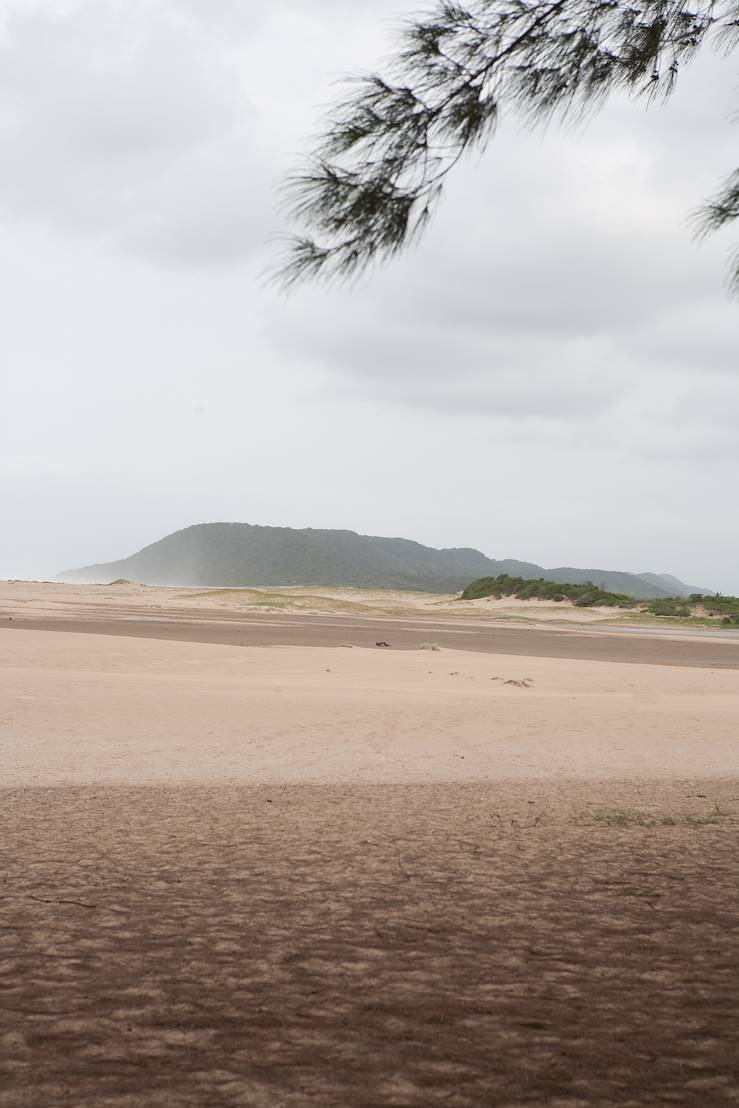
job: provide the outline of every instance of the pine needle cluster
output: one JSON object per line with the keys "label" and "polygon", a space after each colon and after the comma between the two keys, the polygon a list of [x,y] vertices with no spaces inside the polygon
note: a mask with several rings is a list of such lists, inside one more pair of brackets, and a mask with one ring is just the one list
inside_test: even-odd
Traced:
{"label": "pine needle cluster", "polygon": [[[485,148],[503,111],[511,111],[531,122],[589,114],[618,89],[649,102],[669,98],[683,66],[707,43],[727,53],[739,42],[739,0],[440,0],[427,16],[403,24],[395,53],[385,73],[373,73],[350,80],[348,92],[331,110],[315,151],[302,170],[285,182],[286,204],[302,233],[290,237],[276,279],[286,287],[317,277],[348,278],[399,253],[421,235],[438,203],[447,175],[468,151]],[[699,233],[714,231],[739,217],[739,170],[735,171],[696,217]],[[731,279],[739,292],[739,255]]]}

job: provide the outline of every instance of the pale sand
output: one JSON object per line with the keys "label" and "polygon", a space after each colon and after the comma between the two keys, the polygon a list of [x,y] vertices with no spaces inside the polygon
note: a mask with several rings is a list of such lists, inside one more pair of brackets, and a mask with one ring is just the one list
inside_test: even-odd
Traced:
{"label": "pale sand", "polygon": [[559,603],[535,599],[521,601],[511,598],[460,601],[457,594],[436,594],[400,590],[316,587],[303,586],[272,588],[236,589],[148,586],[132,583],[117,585],[84,585],[54,582],[0,581],[0,615],[23,616],[27,618],[93,614],[124,614],[133,607],[140,616],[199,612],[203,613],[272,612],[404,616],[419,618],[561,621],[577,624],[588,624],[624,619],[624,610],[616,608],[580,609],[567,600]]}
{"label": "pale sand", "polygon": [[[313,782],[416,783],[562,777],[601,779],[644,777],[739,776],[739,671],[492,655],[455,651],[268,647],[250,648],[146,639],[2,629],[0,633],[0,780],[6,785],[155,784]],[[529,679],[526,689],[504,683]]]}

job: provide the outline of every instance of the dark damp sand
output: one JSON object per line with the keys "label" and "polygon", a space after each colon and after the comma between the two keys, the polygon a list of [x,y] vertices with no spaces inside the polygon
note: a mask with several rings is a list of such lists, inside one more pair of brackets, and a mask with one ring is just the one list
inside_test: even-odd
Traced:
{"label": "dark damp sand", "polygon": [[737,890],[739,779],[547,783],[528,781],[422,786],[17,789],[0,792],[3,858],[0,915],[0,1105],[12,1108],[153,1108],[448,1106],[709,1106],[739,1104],[739,899]]}
{"label": "dark damp sand", "polygon": [[562,627],[479,625],[428,620],[380,619],[346,616],[229,613],[195,609],[164,619],[143,614],[139,606],[98,617],[79,612],[69,617],[59,616],[32,618],[16,616],[1,623],[2,628],[158,639],[168,641],[245,646],[273,646],[336,647],[348,642],[359,647],[374,647],[377,641],[388,642],[392,649],[413,650],[431,639],[445,648],[495,654],[719,669],[739,669],[739,639],[728,634],[723,640],[718,631],[712,638],[675,631],[671,638],[657,632],[650,635],[648,629],[577,629]]}

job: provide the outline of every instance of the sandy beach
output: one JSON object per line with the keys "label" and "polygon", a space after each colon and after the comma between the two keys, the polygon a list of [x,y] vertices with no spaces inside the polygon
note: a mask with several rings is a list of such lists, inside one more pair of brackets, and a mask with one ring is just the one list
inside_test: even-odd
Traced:
{"label": "sandy beach", "polygon": [[[409,616],[326,613],[221,613],[154,608],[61,586],[0,587],[0,758],[3,896],[0,902],[0,1105],[15,1108],[235,1106],[635,1105],[739,1103],[737,972],[739,785],[739,666],[732,642],[543,628],[507,629],[531,642],[531,654],[505,652],[505,628],[433,624],[449,633],[438,650],[422,644]],[[272,644],[248,645],[256,627]],[[323,645],[290,645],[313,634]],[[373,645],[378,625],[390,647]]]}
{"label": "sandy beach", "polygon": [[654,777],[739,774],[739,671],[541,658],[441,649],[242,647],[140,638],[0,629],[0,670],[6,691],[0,719],[3,735],[0,772],[6,785],[281,783],[411,783],[559,777],[612,778],[647,774]]}

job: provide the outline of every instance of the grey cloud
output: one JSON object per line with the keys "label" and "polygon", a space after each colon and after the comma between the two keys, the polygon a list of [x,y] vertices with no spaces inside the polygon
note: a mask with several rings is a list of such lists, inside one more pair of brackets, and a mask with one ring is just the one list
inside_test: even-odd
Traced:
{"label": "grey cloud", "polygon": [[735,304],[731,303],[720,293],[713,301],[698,299],[692,303],[666,309],[640,329],[624,337],[623,344],[633,361],[668,373],[673,384],[679,384],[684,374],[694,374],[705,380],[705,389],[712,389],[712,376],[725,374],[735,378],[739,377],[739,314]]}
{"label": "grey cloud", "polygon": [[[458,415],[513,421],[522,435],[572,435],[588,438],[596,421],[595,449],[630,447],[639,456],[684,450],[697,456],[724,455],[734,447],[712,432],[710,408],[699,408],[686,430],[669,402],[702,385],[706,372],[736,375],[738,313],[722,290],[725,260],[723,242],[694,243],[686,218],[725,159],[728,137],[736,134],[726,118],[736,77],[710,60],[687,79],[673,106],[645,115],[638,105],[618,101],[586,127],[531,135],[507,120],[480,162],[458,170],[430,233],[415,252],[382,272],[365,277],[353,291],[301,292],[269,316],[265,326],[271,342],[297,363],[309,362],[330,372],[330,387],[352,395]],[[678,124],[685,111],[690,119],[685,138]]]}
{"label": "grey cloud", "polygon": [[65,13],[48,9],[13,10],[0,45],[0,97],[5,105],[0,130],[0,155],[6,168],[0,187],[0,205],[17,217],[64,229],[106,234],[126,249],[167,260],[230,261],[262,245],[268,183],[255,180],[260,131],[237,68],[175,3],[157,6],[139,1],[126,6],[86,1]]}
{"label": "grey cloud", "polygon": [[276,180],[317,116],[320,99],[336,73],[320,54],[339,37],[381,38],[379,14],[404,9],[404,0],[389,0],[360,16],[335,0],[277,0],[266,7],[235,0],[9,0],[0,24],[0,155],[5,169],[0,183],[0,215],[65,231],[103,236],[116,248],[173,266],[228,265],[250,258],[281,227],[275,201]]}
{"label": "grey cloud", "polygon": [[316,312],[313,300],[298,322],[291,312],[288,326],[274,318],[271,335],[296,362],[311,360],[331,373],[331,388],[401,404],[458,413],[538,417],[569,422],[608,409],[628,385],[628,367],[614,362],[602,340],[597,336],[576,336],[553,343],[548,335],[498,333],[495,328],[468,327],[449,310],[407,312],[389,302],[368,300],[358,304],[343,301],[341,310],[330,315]]}
{"label": "grey cloud", "polygon": [[454,362],[449,362],[446,377],[428,377],[421,371],[404,372],[396,378],[385,378],[381,386],[370,389],[365,385],[342,389],[342,383],[331,382],[336,394],[354,397],[368,396],[418,409],[428,408],[452,414],[478,415],[488,420],[492,417],[551,421],[569,423],[603,412],[605,402],[602,387],[589,375],[570,374],[568,379],[556,378],[535,368],[527,371],[525,380],[517,370],[484,370],[476,373],[460,372]]}
{"label": "grey cloud", "polygon": [[[616,271],[604,248],[588,256],[586,240],[570,245],[556,226],[534,255],[523,249],[488,258],[484,248],[475,256],[471,238],[460,243],[450,236],[432,243],[423,263],[420,254],[408,261],[397,275],[369,280],[356,292],[298,298],[270,314],[268,332],[271,341],[298,363],[308,361],[329,370],[351,393],[450,412],[541,418],[572,423],[613,412],[615,434],[622,433],[623,421],[614,413],[615,406],[645,403],[653,410],[652,429],[664,420],[659,398],[647,386],[652,377],[677,366],[689,379],[704,372],[707,360],[714,371],[736,369],[737,310],[715,289],[710,297],[717,252],[704,259],[706,271],[686,272],[684,261],[693,244],[676,247],[667,235],[654,236],[645,256],[643,236],[612,233],[609,238],[621,264]],[[479,208],[468,218],[485,220]]]}

